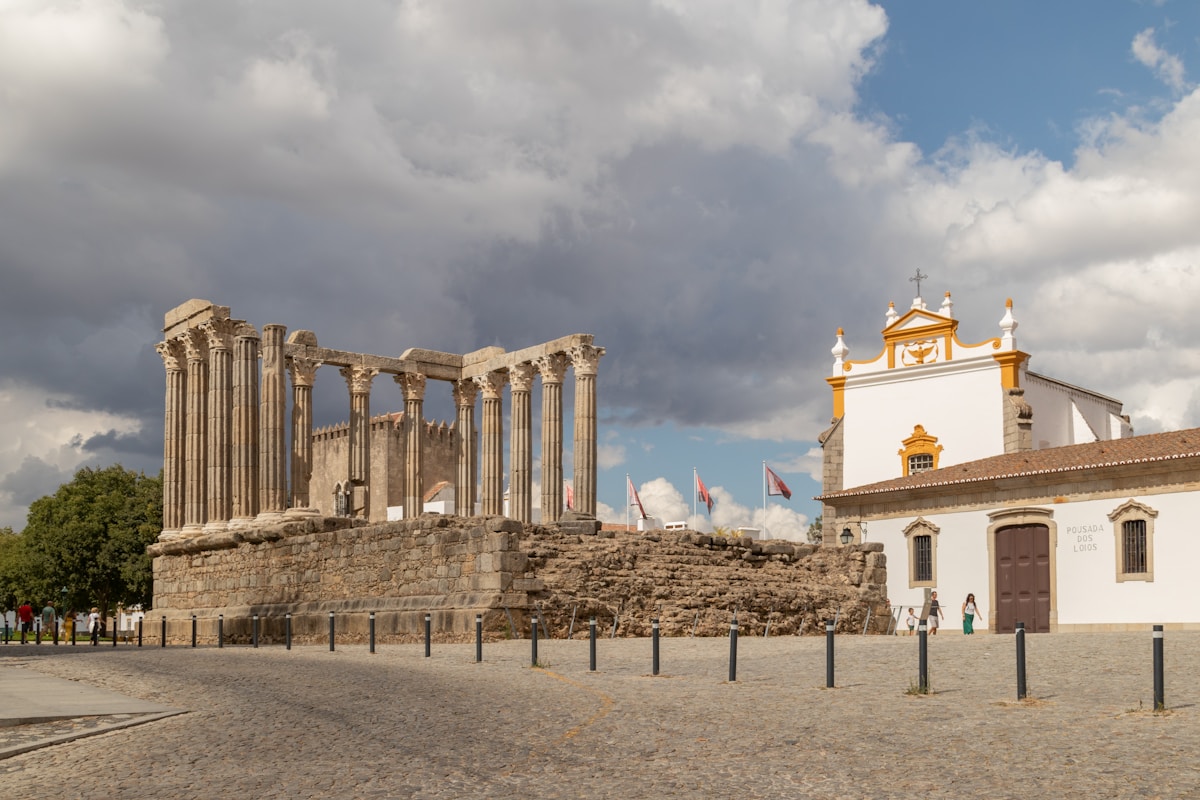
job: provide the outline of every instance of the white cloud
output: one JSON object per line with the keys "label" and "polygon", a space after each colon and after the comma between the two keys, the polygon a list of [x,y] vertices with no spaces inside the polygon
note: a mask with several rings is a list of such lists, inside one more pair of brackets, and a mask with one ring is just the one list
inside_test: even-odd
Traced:
{"label": "white cloud", "polygon": [[1155,71],[1159,79],[1176,91],[1182,91],[1186,88],[1185,71],[1182,60],[1177,56],[1169,53],[1158,46],[1155,40],[1155,28],[1147,28],[1136,35],[1131,46],[1131,51],[1139,62]]}

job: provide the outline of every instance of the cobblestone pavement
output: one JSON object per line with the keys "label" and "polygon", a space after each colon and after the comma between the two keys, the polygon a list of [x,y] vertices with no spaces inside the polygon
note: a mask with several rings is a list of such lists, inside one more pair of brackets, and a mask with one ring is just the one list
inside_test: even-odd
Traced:
{"label": "cobblestone pavement", "polygon": [[1200,633],[1168,632],[1165,639],[1166,713],[1152,714],[1152,639],[1147,633],[1029,635],[1026,643],[1030,701],[1016,702],[1014,639],[1010,636],[938,636],[928,641],[932,695],[909,694],[917,679],[917,637],[837,637],[835,689],[825,689],[825,637],[740,638],[736,683],[728,683],[729,639],[663,638],[660,676],[652,676],[649,640],[600,640],[598,672],[589,672],[587,641],[541,641],[535,670],[528,640],[487,644],[479,665],[472,644],[435,645],[430,659],[419,645],[387,645],[370,655],[364,646],[273,648],[130,648],[42,651],[0,647],[0,661],[186,709],[188,713],[56,745],[0,761],[0,795],[8,800],[43,798],[493,798],[789,797],[800,798],[1172,798],[1200,797],[1200,684]]}

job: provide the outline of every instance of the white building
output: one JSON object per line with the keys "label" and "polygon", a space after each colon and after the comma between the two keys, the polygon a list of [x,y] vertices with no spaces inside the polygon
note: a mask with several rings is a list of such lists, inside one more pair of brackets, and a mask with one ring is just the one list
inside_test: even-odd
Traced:
{"label": "white building", "polygon": [[978,344],[960,343],[948,293],[937,314],[918,299],[903,317],[889,307],[880,355],[866,361],[850,361],[840,332],[833,353],[834,424],[821,437],[825,460],[823,493],[825,541],[834,545],[843,537],[881,542],[888,557],[888,595],[894,604],[920,609],[926,589],[937,589],[949,629],[960,625],[960,607],[969,591],[975,594],[986,621],[976,629],[1009,632],[1019,620],[1031,631],[1144,628],[1152,623],[1200,628],[1200,608],[1186,602],[1189,567],[1200,543],[1189,531],[1200,505],[1200,429],[1134,437],[1119,401],[1028,371],[1029,355],[1017,348],[1011,300],[1006,307],[997,337]]}

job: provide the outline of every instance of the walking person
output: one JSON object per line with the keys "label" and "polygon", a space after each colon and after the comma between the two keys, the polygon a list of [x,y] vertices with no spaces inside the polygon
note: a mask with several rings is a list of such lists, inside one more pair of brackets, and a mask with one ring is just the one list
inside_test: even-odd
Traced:
{"label": "walking person", "polygon": [[962,607],[963,633],[971,636],[974,632],[973,628],[975,616],[979,616],[982,623],[982,616],[978,610],[974,594],[969,592]]}
{"label": "walking person", "polygon": [[91,638],[91,644],[94,646],[98,645],[101,628],[101,617],[97,607],[92,607],[91,611],[88,616],[88,628]]}
{"label": "walking person", "polygon": [[54,643],[57,643],[57,630],[55,626],[56,616],[56,612],[53,606],[48,602],[41,611],[41,626],[42,630],[47,636],[52,637]]}
{"label": "walking person", "polygon": [[936,590],[931,593],[930,608],[928,619],[929,635],[936,635],[941,619],[944,615],[941,609]]}
{"label": "walking person", "polygon": [[28,634],[32,633],[33,628],[34,614],[31,604],[27,601],[17,609],[18,620],[21,631],[21,644],[26,644]]}

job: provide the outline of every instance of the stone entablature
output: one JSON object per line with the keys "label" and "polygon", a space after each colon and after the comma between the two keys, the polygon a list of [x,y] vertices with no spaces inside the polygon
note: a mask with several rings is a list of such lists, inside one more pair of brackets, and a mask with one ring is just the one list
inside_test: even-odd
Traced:
{"label": "stone entablature", "polygon": [[[528,378],[540,373],[543,385],[542,452],[543,495],[542,520],[556,521],[562,513],[562,383],[569,368],[575,367],[574,489],[578,511],[594,515],[596,488],[596,368],[605,349],[595,346],[592,335],[576,334],[510,353],[493,346],[462,355],[410,348],[397,358],[322,348],[314,333],[273,324],[263,325],[261,339],[254,327],[230,317],[230,308],[192,299],[164,315],[164,340],[158,347],[167,374],[164,431],[164,540],[256,524],[270,524],[286,516],[320,514],[309,491],[313,468],[312,389],[320,366],[335,367],[345,379],[350,408],[344,484],[349,487],[342,504],[349,515],[366,518],[380,505],[372,499],[371,392],[378,374],[391,375],[402,393],[406,418],[420,421],[428,380],[447,382],[456,387],[461,434],[457,457],[456,496],[465,512],[476,495],[476,464],[482,463],[484,473],[479,494],[487,511],[503,508],[503,419],[500,394],[513,372],[514,431],[509,475],[516,519],[531,522],[532,447],[529,443]],[[408,426],[404,465],[403,505],[409,514],[422,507],[426,477],[423,466],[422,425]],[[484,409],[480,439],[474,429],[475,391],[465,392],[465,386],[482,387]],[[477,451],[481,438],[486,450],[481,463]],[[253,368],[261,356],[261,374]]]}

